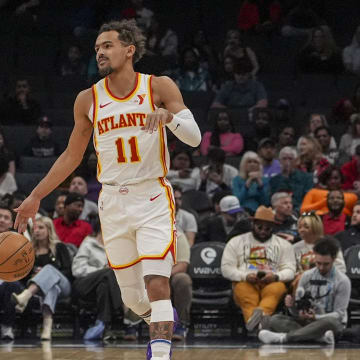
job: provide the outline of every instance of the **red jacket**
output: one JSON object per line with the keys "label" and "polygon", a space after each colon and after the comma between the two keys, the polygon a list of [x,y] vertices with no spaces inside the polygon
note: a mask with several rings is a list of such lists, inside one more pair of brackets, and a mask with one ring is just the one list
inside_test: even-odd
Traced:
{"label": "red jacket", "polygon": [[257,5],[247,2],[245,2],[240,9],[238,17],[238,27],[242,30],[249,30],[253,28],[257,25],[258,25],[260,21],[259,10]]}
{"label": "red jacket", "polygon": [[360,174],[357,167],[357,161],[358,160],[354,159],[349,162],[346,163],[342,166],[341,171],[345,178],[342,188],[346,190],[349,189],[353,189],[353,185],[354,181],[359,180],[360,180]]}

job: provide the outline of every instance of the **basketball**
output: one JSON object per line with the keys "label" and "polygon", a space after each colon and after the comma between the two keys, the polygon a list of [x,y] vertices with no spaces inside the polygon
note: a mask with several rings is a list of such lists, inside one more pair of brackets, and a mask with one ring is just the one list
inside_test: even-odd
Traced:
{"label": "basketball", "polygon": [[18,233],[10,231],[0,233],[0,279],[8,282],[12,282],[20,280],[26,276],[32,269],[35,261],[35,256],[33,247],[30,241],[24,236]]}

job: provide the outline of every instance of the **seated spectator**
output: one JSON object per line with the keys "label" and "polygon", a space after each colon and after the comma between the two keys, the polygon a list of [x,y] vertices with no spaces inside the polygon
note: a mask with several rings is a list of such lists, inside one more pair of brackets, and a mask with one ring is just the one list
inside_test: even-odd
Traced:
{"label": "seated spectator", "polygon": [[355,150],[355,153],[351,161],[350,161],[346,163],[341,167],[341,171],[344,177],[344,180],[342,188],[346,190],[352,190],[356,193],[359,198],[360,196],[360,145],[358,145]]}
{"label": "seated spectator", "polygon": [[207,155],[209,148],[214,147],[219,147],[225,151],[226,156],[232,156],[239,155],[243,151],[244,143],[243,139],[241,134],[236,132],[235,129],[234,124],[228,112],[226,111],[222,111],[217,114],[217,118],[212,131],[205,132],[202,138],[201,147],[200,147],[202,155]]}
{"label": "seated spectator", "polygon": [[258,145],[258,154],[262,161],[263,169],[263,173],[264,177],[269,178],[279,174],[281,172],[281,168],[280,163],[278,159],[276,159],[276,146],[275,141],[270,138],[263,138]]}
{"label": "seated spectator", "polygon": [[263,84],[251,78],[253,67],[251,63],[247,60],[238,60],[234,66],[234,79],[224,84],[217,94],[211,108],[247,108],[250,112],[254,108],[263,107],[267,107],[268,103],[266,91],[265,90]]}
{"label": "seated spectator", "polygon": [[14,212],[4,203],[0,201],[0,234],[7,231],[11,230],[13,228],[13,224],[15,216]]}
{"label": "seated spectator", "polygon": [[16,168],[16,158],[15,154],[8,146],[3,130],[0,127],[0,155],[4,155],[5,157],[8,161],[9,165],[9,169],[8,171],[14,176],[15,176]]}
{"label": "seated spectator", "polygon": [[310,1],[306,0],[301,0],[293,4],[296,4],[290,11],[286,17],[281,32],[283,36],[288,37],[302,37],[306,36],[310,33],[312,29],[320,25],[321,24],[321,20],[317,14],[311,9]]}
{"label": "seated spectator", "polygon": [[67,196],[69,192],[67,191],[61,191],[57,196],[55,202],[54,208],[54,212],[52,217],[53,219],[64,216],[65,202]]}
{"label": "seated spectator", "polygon": [[[145,7],[143,3],[145,1],[141,0],[131,0],[131,3],[129,7],[123,8],[123,4],[121,4],[122,10],[121,14],[121,18],[130,19],[135,18],[137,23],[142,29],[146,30],[150,27],[152,18],[153,18],[154,14],[154,12],[150,9]],[[113,10],[111,7],[111,16],[113,16]]]}
{"label": "seated spectator", "polygon": [[272,124],[272,125],[276,126],[277,129],[281,128],[282,129],[285,125],[290,126],[290,124],[294,122],[295,111],[294,107],[291,103],[287,98],[281,98],[276,101],[275,106],[273,112],[274,118]]}
{"label": "seated spectator", "polygon": [[80,46],[74,44],[69,46],[66,57],[63,61],[61,65],[60,72],[61,76],[65,77],[70,76],[86,76],[87,67],[85,62],[82,58],[82,52]]}
{"label": "seated spectator", "polygon": [[58,297],[68,297],[71,292],[71,259],[66,246],[58,240],[51,218],[43,217],[37,219],[31,232],[31,237],[35,252],[35,262],[34,267],[29,279],[27,288],[23,289],[20,284],[17,290],[13,292],[12,297],[16,304],[16,311],[23,313],[31,298],[35,295],[42,297],[42,305],[43,323],[41,335],[41,340],[50,340],[52,330],[53,316]]}
{"label": "seated spectator", "polygon": [[339,240],[342,251],[345,252],[345,250],[354,245],[359,245],[360,243],[360,202],[358,201],[355,205],[353,209],[353,213],[351,219],[351,226],[347,229],[344,231],[340,232],[335,235],[335,237]]}
{"label": "seated spectator", "polygon": [[273,234],[275,221],[272,209],[260,206],[257,210],[253,219],[253,224],[252,231],[232,238],[226,245],[223,254],[221,264],[221,268],[223,276],[233,282],[233,295],[236,304],[241,308],[248,331],[253,331],[261,324],[264,316],[272,315],[275,311],[279,303],[287,291],[285,283],[292,280],[294,277],[296,264],[292,247],[290,243],[285,240],[280,238]]}
{"label": "seated spectator", "polygon": [[[299,217],[298,224],[298,232],[302,240],[293,245],[296,261],[296,277],[292,284],[292,288],[295,290],[304,271],[311,269],[315,266],[315,256],[313,248],[319,238],[324,235],[324,228],[320,217],[313,212],[306,212]],[[342,252],[340,251],[336,254],[335,265],[339,271],[345,273],[346,269],[345,263]]]}
{"label": "seated spectator", "polygon": [[183,148],[175,150],[172,154],[171,167],[167,175],[167,177],[172,184],[180,186],[184,191],[192,190],[196,190],[199,186],[200,180],[200,172],[199,168],[194,166],[193,159],[191,152],[192,151]]}
{"label": "seated spectator", "polygon": [[275,176],[270,179],[270,191],[271,195],[277,192],[282,191],[292,192],[293,205],[296,212],[299,209],[303,198],[308,191],[313,187],[313,182],[311,174],[308,174],[296,169],[296,162],[297,154],[296,150],[290,147],[284,147],[279,154],[279,159],[281,166],[281,173]]}
{"label": "seated spectator", "polygon": [[[345,328],[347,324],[347,311],[349,303],[351,290],[351,284],[349,278],[335,267],[334,264],[339,248],[338,244],[334,238],[330,236],[325,236],[314,246],[315,260],[316,267],[305,272],[301,278],[295,299],[290,295],[286,297],[285,304],[290,313],[290,316],[286,315],[276,314],[270,318],[269,326],[270,330],[261,330],[258,335],[260,341],[267,344],[274,343],[292,343],[308,341],[320,341],[326,344],[334,345],[335,341],[335,335],[339,335]],[[313,300],[310,308],[302,308],[297,301],[303,298],[308,292]]]}
{"label": "seated spectator", "polygon": [[198,190],[206,192],[211,198],[217,191],[227,190],[231,189],[232,182],[234,177],[238,175],[238,170],[234,167],[228,164],[225,164],[225,153],[222,149],[218,148],[213,148],[209,150],[207,157],[208,165],[207,165],[200,169],[200,185]]}
{"label": "seated spectator", "polygon": [[324,228],[324,233],[328,235],[333,235],[344,230],[348,228],[350,224],[350,216],[347,216],[343,211],[345,205],[344,194],[342,190],[338,189],[339,190],[329,190],[327,197],[327,205],[329,212],[321,216]]}
{"label": "seated spectator", "polygon": [[[333,139],[330,128],[325,126],[319,126],[315,131],[314,136],[318,141],[321,146],[321,150],[324,158],[332,165],[342,165],[349,158],[344,152],[337,149],[335,140],[333,141]],[[334,145],[333,147],[332,142]]]}
{"label": "seated spectator", "polygon": [[46,116],[42,116],[38,121],[38,125],[36,129],[36,135],[30,139],[30,141],[24,149],[23,155],[27,156],[40,157],[51,157],[58,156],[61,152],[58,144],[53,135],[52,127],[53,125],[51,120]]}
{"label": "seated spectator", "polygon": [[14,177],[9,171],[9,163],[6,155],[0,155],[0,196],[2,196],[6,194],[11,194],[17,190],[17,185]]}
{"label": "seated spectator", "polygon": [[[305,195],[302,202],[301,207],[301,212],[315,211],[318,215],[322,215],[328,212],[329,210],[327,206],[327,197],[330,190],[339,190],[343,187],[344,181],[344,177],[342,173],[338,167],[332,165],[326,168],[319,176],[319,185],[316,187],[309,190]],[[350,192],[344,192],[345,207],[343,211],[346,215],[350,216],[352,214],[352,210],[357,200],[357,195]]]}
{"label": "seated spectator", "polygon": [[14,96],[8,95],[0,105],[1,125],[12,125],[17,124],[30,125],[34,125],[36,121],[40,116],[41,112],[41,108],[39,103],[32,97],[31,90],[28,80],[20,78],[16,81],[15,94]]}
{"label": "seated spectator", "polygon": [[340,151],[344,151],[347,155],[351,157],[351,156],[355,155],[355,151],[356,147],[360,145],[360,114],[355,114],[351,116],[350,120],[351,124],[350,125],[350,129],[349,133],[345,133],[341,138],[339,148]]}
{"label": "seated spectator", "polygon": [[79,247],[84,238],[92,233],[91,225],[87,222],[79,219],[81,213],[82,213],[84,205],[84,197],[77,193],[69,193],[65,199],[64,208],[64,217],[59,217],[53,220],[56,232],[60,240],[65,243],[70,243],[78,247]]}
{"label": "seated spectator", "polygon": [[252,69],[251,74],[254,79],[259,71],[259,65],[256,54],[251,48],[244,46],[239,30],[229,30],[226,35],[225,46],[222,56],[222,58],[231,57],[236,61],[247,61],[252,64]]}
{"label": "seated spectator", "polygon": [[120,290],[113,270],[109,267],[107,258],[103,243],[99,218],[96,215],[93,224],[94,233],[90,236],[87,236],[81,244],[72,262],[72,273],[75,279],[72,287],[74,298],[87,302],[95,302],[97,311],[95,326],[89,328],[84,335],[84,340],[91,340],[102,339],[105,329],[108,328],[114,315],[122,308],[122,304]]}
{"label": "seated spectator", "polygon": [[344,48],[343,53],[343,62],[345,69],[349,72],[350,72],[359,76],[360,74],[360,26],[358,26],[354,34],[352,39],[352,43],[348,46]]}
{"label": "seated spectator", "polygon": [[191,37],[190,41],[193,47],[198,54],[200,63],[201,66],[206,69],[210,72],[217,71],[217,63],[216,54],[212,45],[210,42],[206,33],[203,29],[198,29],[195,33],[191,31]]}
{"label": "seated spectator", "polygon": [[187,271],[188,266],[190,262],[190,247],[185,235],[178,231],[177,242],[177,259],[176,263],[172,268],[170,279],[171,294],[172,302],[177,311],[179,317],[179,321],[173,334],[172,340],[185,340],[187,334],[187,330],[190,324],[190,313],[192,298],[192,280]]}
{"label": "seated spectator", "polygon": [[295,139],[296,135],[295,128],[292,126],[286,126],[282,128],[277,137],[277,148],[278,152],[284,147],[293,147],[295,144]]}
{"label": "seated spectator", "polygon": [[242,156],[239,168],[239,175],[234,178],[232,184],[232,189],[233,193],[239,200],[243,208],[251,214],[254,214],[257,208],[261,205],[268,205],[270,201],[269,184],[269,179],[264,177],[261,160],[256,153],[249,151]]}
{"label": "seated spectator", "polygon": [[250,0],[245,0],[242,4],[239,11],[237,22],[238,26],[241,31],[249,31],[253,30],[254,32],[260,23],[260,10],[256,1]]}
{"label": "seated spectator", "polygon": [[224,58],[221,64],[221,68],[218,72],[217,80],[216,83],[216,87],[215,91],[216,91],[220,90],[221,86],[229,81],[235,80],[234,79],[234,67],[236,60],[236,59],[229,55],[225,57]]}
{"label": "seated spectator", "polygon": [[287,192],[277,192],[272,195],[271,200],[271,205],[274,210],[275,218],[274,233],[279,236],[292,243],[298,240],[297,221],[298,220],[293,211],[292,194]]}
{"label": "seated spectator", "polygon": [[82,212],[79,218],[79,219],[83,220],[87,220],[90,214],[98,214],[98,207],[96,203],[92,201],[85,198],[88,192],[87,184],[84,178],[80,176],[75,176],[72,180],[69,187],[69,192],[72,193],[77,193],[83,196],[84,198],[84,204]]}
{"label": "seated spectator", "polygon": [[176,225],[177,229],[184,233],[191,247],[194,244],[196,235],[198,230],[197,222],[195,216],[191,212],[187,211],[182,208],[182,189],[178,186],[174,185],[173,188],[174,195],[176,207]]}
{"label": "seated spectator", "polygon": [[199,235],[200,238],[198,242],[212,241],[219,242],[225,242],[229,239],[233,231],[237,231],[237,226],[244,226],[242,220],[246,220],[249,225],[248,216],[240,205],[239,201],[234,195],[226,195],[219,201],[219,213],[204,219],[200,224]]}
{"label": "seated spectator", "polygon": [[209,91],[211,88],[211,79],[207,69],[202,68],[199,62],[199,58],[197,52],[192,48],[185,48],[182,53],[180,61],[180,67],[173,72],[171,76],[178,86],[181,91]]}
{"label": "seated spectator", "polygon": [[298,59],[299,70],[305,73],[321,73],[336,74],[340,73],[343,69],[341,54],[337,47],[330,30],[329,26],[321,26],[313,29],[309,38],[309,40],[300,53]]}

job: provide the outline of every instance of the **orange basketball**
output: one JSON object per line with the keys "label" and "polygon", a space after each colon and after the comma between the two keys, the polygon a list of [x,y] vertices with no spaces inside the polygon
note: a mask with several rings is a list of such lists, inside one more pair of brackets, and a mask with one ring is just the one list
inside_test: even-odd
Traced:
{"label": "orange basketball", "polygon": [[35,261],[35,256],[33,247],[30,241],[24,236],[15,232],[8,231],[0,234],[0,279],[5,281],[12,282],[20,280],[26,276],[32,269]]}

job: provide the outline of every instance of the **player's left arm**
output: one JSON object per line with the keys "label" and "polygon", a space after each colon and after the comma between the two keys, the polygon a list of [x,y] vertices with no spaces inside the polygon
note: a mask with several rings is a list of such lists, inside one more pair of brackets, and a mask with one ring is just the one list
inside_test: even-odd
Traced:
{"label": "player's left arm", "polygon": [[169,78],[165,76],[153,77],[152,82],[152,86],[153,96],[155,104],[162,106],[157,108],[153,113],[148,114],[145,125],[143,129],[144,130],[150,133],[157,130],[159,126],[166,125],[173,132],[175,136],[188,145],[195,147],[199,146],[201,139],[201,132],[190,110],[185,105],[181,94],[176,84]]}

